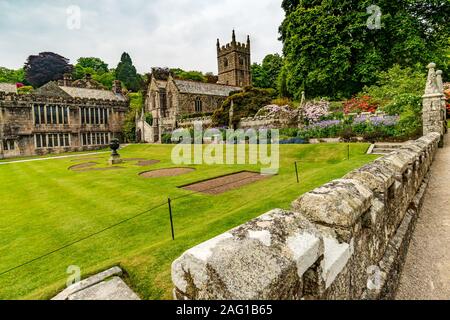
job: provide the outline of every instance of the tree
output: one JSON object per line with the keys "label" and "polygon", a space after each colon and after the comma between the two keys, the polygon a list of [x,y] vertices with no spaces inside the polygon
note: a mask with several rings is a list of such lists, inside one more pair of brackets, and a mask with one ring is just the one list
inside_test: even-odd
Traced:
{"label": "tree", "polygon": [[278,54],[268,54],[263,60],[261,65],[254,63],[252,66],[252,73],[253,83],[255,87],[266,88],[270,88],[277,89],[277,83],[279,75],[283,66],[283,58]]}
{"label": "tree", "polygon": [[171,72],[174,77],[174,78],[182,80],[188,80],[202,82],[207,82],[207,78],[204,76],[202,72],[198,71],[185,71],[179,68],[174,68],[176,69],[171,69]]}
{"label": "tree", "polygon": [[99,82],[107,88],[111,88],[112,84],[115,79],[115,74],[114,70],[109,70],[107,64],[99,58],[91,57],[80,57],[75,66],[73,74],[73,78],[77,80],[82,79],[88,74],[90,74],[94,80]]}
{"label": "tree", "polygon": [[83,68],[90,68],[90,69],[95,71],[95,73],[100,74],[101,74],[105,73],[109,71],[108,66],[108,64],[107,64],[99,58],[91,57],[82,57],[78,59],[76,67],[77,66],[79,66]]}
{"label": "tree", "polygon": [[233,124],[237,124],[242,117],[254,116],[260,109],[270,104],[272,100],[276,97],[276,91],[272,89],[262,89],[250,87],[246,87],[243,91],[231,92],[229,97],[226,99],[221,107],[215,111],[212,117],[213,124],[217,126],[229,126],[229,116],[231,105],[233,103]]}
{"label": "tree", "polygon": [[0,83],[21,83],[25,82],[25,76],[23,68],[17,70],[13,70],[2,67],[0,67]]}
{"label": "tree", "polygon": [[380,0],[376,2],[381,10],[381,28],[369,28],[367,23],[370,16],[366,9],[373,4],[373,0],[344,0],[339,2],[326,0],[284,0],[282,6],[287,15],[280,28],[281,37],[285,59],[285,86],[290,96],[300,98],[303,89],[309,97],[324,96],[336,98],[352,96],[366,85],[373,85],[376,81],[378,72],[387,70],[395,64],[405,67],[419,63],[424,66],[431,61],[438,63],[442,69],[448,69],[448,62],[444,53],[447,48],[450,31],[450,20],[446,18],[450,15],[450,2],[446,0]]}
{"label": "tree", "polygon": [[29,56],[25,64],[24,68],[25,74],[25,78],[31,85],[35,87],[39,87],[51,81],[62,79],[65,73],[71,73],[73,69],[73,65],[69,64],[69,59],[63,57],[55,53],[49,52],[44,52],[37,55],[33,55]]}
{"label": "tree", "polygon": [[129,90],[136,92],[140,89],[141,85],[141,77],[137,73],[137,71],[132,62],[132,60],[128,53],[122,53],[121,60],[118,65],[115,72],[116,74],[116,79],[121,81],[125,86]]}
{"label": "tree", "polygon": [[136,115],[140,117],[144,103],[144,99],[141,92],[137,92],[135,93],[129,93],[128,96],[130,100],[130,106],[129,110],[126,115],[123,126],[123,132],[126,142],[136,142]]}
{"label": "tree", "polygon": [[259,88],[267,88],[268,85],[267,80],[267,75],[260,64],[256,63],[253,63],[251,67],[252,78],[253,86]]}
{"label": "tree", "polygon": [[92,78],[96,81],[100,83],[104,86],[109,89],[112,89],[112,85],[114,81],[115,80],[116,80],[115,74],[115,70],[113,69],[111,69],[111,70],[105,73],[99,74],[93,74]]}

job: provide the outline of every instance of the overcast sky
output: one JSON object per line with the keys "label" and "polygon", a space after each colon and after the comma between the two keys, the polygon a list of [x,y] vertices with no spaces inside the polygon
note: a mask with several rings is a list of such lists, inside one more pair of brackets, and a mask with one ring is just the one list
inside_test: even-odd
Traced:
{"label": "overcast sky", "polygon": [[[217,73],[216,50],[216,39],[220,38],[222,45],[230,41],[232,28],[236,29],[237,41],[245,42],[247,33],[252,37],[252,60],[259,63],[265,55],[270,53],[281,52],[282,45],[278,40],[278,28],[285,16],[281,8],[281,0],[94,0],[0,0],[0,66],[17,69],[22,66],[28,55],[50,50],[66,57],[74,64],[79,57],[93,56],[102,58],[111,67],[115,67],[119,61],[121,53],[125,51],[131,55],[135,65],[140,73],[149,72],[152,66],[179,67],[188,70],[197,70]],[[76,11],[67,10],[74,5],[81,9],[81,26],[77,29]]]}

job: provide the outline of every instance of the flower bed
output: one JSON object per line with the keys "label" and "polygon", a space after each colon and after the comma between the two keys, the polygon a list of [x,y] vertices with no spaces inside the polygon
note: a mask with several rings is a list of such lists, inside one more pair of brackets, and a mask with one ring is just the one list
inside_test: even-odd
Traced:
{"label": "flower bed", "polygon": [[[366,141],[376,141],[389,139],[398,136],[398,127],[400,118],[397,116],[378,116],[374,115],[370,116],[366,115],[360,115],[356,117],[347,117],[342,120],[325,120],[310,124],[302,129],[298,130],[295,136],[305,140],[313,139],[336,138],[341,138],[345,141],[351,141],[355,140],[359,137]],[[286,134],[295,134],[291,131],[286,131]]]}

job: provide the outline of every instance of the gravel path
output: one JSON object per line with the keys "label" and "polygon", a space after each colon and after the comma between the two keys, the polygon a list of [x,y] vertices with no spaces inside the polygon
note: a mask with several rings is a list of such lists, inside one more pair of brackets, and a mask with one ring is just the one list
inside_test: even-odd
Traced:
{"label": "gravel path", "polygon": [[444,149],[439,149],[435,161],[432,166],[430,184],[425,198],[424,207],[417,224],[411,243],[397,294],[397,300],[437,300],[450,299],[450,137],[447,136]]}

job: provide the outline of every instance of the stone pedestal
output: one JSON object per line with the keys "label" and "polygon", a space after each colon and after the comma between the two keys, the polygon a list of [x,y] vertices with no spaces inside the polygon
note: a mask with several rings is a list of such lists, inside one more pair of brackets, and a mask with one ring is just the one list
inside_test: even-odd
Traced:
{"label": "stone pedestal", "polygon": [[110,160],[109,158],[109,163],[110,165],[114,165],[119,164],[123,162],[122,159],[121,159],[119,154],[115,155],[111,155]]}

